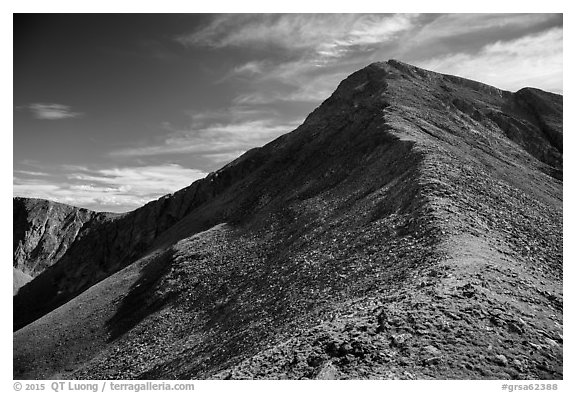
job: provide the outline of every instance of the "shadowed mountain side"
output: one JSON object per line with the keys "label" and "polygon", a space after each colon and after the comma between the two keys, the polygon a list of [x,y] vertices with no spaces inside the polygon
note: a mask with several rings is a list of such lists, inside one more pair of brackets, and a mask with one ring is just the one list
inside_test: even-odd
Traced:
{"label": "shadowed mountain side", "polygon": [[138,324],[147,316],[161,309],[171,299],[170,295],[159,298],[149,296],[155,289],[159,290],[162,288],[155,288],[161,277],[165,275],[170,267],[172,259],[172,250],[168,250],[145,259],[150,261],[143,265],[138,281],[132,286],[122,301],[114,316],[106,322],[107,328],[110,332],[110,340],[115,340]]}
{"label": "shadowed mountain side", "polygon": [[13,250],[14,258],[13,267],[18,270],[32,277],[36,276],[61,259],[73,242],[79,237],[92,225],[107,218],[112,218],[118,216],[112,213],[99,213],[55,202],[30,198],[14,197],[13,202]]}
{"label": "shadowed mountain side", "polygon": [[126,290],[137,283],[143,269],[150,260],[154,261],[156,254],[152,255],[137,262],[92,287],[81,295],[15,333],[13,339],[15,351],[13,355],[14,367],[14,377],[20,379],[43,379],[52,378],[56,379],[96,356],[101,351],[105,350],[109,339],[107,323],[117,313],[122,300],[126,295]]}
{"label": "shadowed mountain side", "polygon": [[[515,378],[549,379],[562,377],[562,153],[556,136],[561,133],[561,97],[529,89],[527,93],[510,93],[469,80],[433,73],[394,61],[373,64],[351,75],[299,128],[258,149],[254,149],[203,180],[114,221],[77,242],[59,262],[28,285],[15,298],[14,304],[39,316],[105,278],[145,254],[158,256],[139,261],[139,279],[125,283],[124,295],[93,333],[107,344],[62,374],[60,366],[43,370],[41,375],[88,379],[257,378]],[[27,326],[16,333],[15,360],[34,339]],[[74,320],[74,308],[65,308],[87,292],[32,325],[64,310]],[[34,375],[23,360],[14,375]],[[66,329],[48,326],[56,337],[66,336]],[[15,311],[21,325],[35,319]],[[75,348],[65,356],[73,359]]]}

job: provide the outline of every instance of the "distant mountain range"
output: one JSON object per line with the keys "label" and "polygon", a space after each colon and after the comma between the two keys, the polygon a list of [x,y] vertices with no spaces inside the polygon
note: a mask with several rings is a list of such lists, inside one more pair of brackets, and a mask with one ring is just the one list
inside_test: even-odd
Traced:
{"label": "distant mountain range", "polygon": [[217,171],[179,191],[125,214],[99,213],[42,200],[14,198],[14,379],[210,379],[214,378],[423,379],[561,379],[563,362],[562,221],[562,96],[531,88],[510,92],[462,78],[432,72],[393,60],[369,65],[349,76],[297,129],[260,148],[253,149]]}

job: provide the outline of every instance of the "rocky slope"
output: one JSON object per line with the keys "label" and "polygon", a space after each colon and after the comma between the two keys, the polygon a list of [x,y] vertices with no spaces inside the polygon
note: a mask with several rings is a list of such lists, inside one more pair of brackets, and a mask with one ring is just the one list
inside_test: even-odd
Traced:
{"label": "rocky slope", "polygon": [[22,286],[60,260],[75,241],[92,226],[113,215],[108,213],[98,213],[85,209],[78,208],[55,202],[40,199],[16,197],[13,201],[13,258],[14,280],[14,294]]}
{"label": "rocky slope", "polygon": [[562,378],[562,97],[530,88],[511,93],[465,79],[434,73],[392,60],[371,65],[351,75],[300,127],[259,149],[255,149],[189,187],[109,222],[76,241],[52,268],[35,278],[15,298],[14,378],[491,378]]}

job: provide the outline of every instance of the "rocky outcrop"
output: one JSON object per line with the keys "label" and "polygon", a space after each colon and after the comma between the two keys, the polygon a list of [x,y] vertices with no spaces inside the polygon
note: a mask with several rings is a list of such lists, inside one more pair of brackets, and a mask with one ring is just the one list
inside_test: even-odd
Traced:
{"label": "rocky outcrop", "polygon": [[13,201],[13,261],[15,293],[22,286],[60,260],[74,243],[78,239],[95,226],[104,221],[117,216],[112,213],[100,213],[51,201],[31,198],[15,197]]}
{"label": "rocky outcrop", "polygon": [[[93,378],[489,378],[562,378],[562,192],[561,97],[531,89],[513,93],[465,79],[430,72],[396,61],[373,64],[351,75],[300,127],[263,147],[248,152],[220,170],[182,190],[114,220],[105,221],[75,242],[55,265],[37,277],[15,296],[15,375],[29,377]],[[67,352],[58,342],[83,342],[90,351]],[[101,289],[109,308],[86,311]],[[90,318],[90,327],[73,318],[80,304]],[[56,320],[71,319],[75,328],[59,328]],[[38,356],[47,361],[35,370],[33,359]],[[38,329],[52,339],[38,342]],[[72,299],[53,313],[49,311]]]}
{"label": "rocky outcrop", "polygon": [[99,213],[92,211],[42,199],[16,197],[12,199],[13,209],[13,238],[14,268],[28,276],[33,277],[37,276],[62,258],[75,241],[94,226],[106,220],[112,219],[119,216],[113,213]]}
{"label": "rocky outcrop", "polygon": [[15,197],[13,201],[13,246],[14,260],[13,267],[30,276],[35,277],[62,257],[86,224],[93,219],[96,213],[85,209],[81,209],[66,205],[46,200]]}

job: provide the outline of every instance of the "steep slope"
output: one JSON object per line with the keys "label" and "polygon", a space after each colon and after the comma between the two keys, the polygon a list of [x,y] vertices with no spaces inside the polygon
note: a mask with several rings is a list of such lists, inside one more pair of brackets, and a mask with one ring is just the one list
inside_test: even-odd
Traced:
{"label": "steep slope", "polygon": [[[562,374],[562,188],[562,97],[528,88],[514,94],[465,79],[433,73],[394,61],[373,64],[353,74],[296,130],[259,149],[252,150],[220,170],[182,190],[109,223],[74,247],[51,269],[37,278],[15,297],[15,324],[19,327],[47,315],[15,333],[15,377],[138,378],[560,378]],[[106,314],[92,324],[96,332],[87,332],[81,319],[71,330],[56,322],[65,319],[77,321],[74,303],[91,304],[86,288],[104,278],[98,288],[114,288],[113,316]],[[58,349],[71,337],[86,343],[91,351]],[[132,277],[136,268],[140,278],[123,292],[118,277]],[[33,317],[16,309],[38,303]],[[76,278],[82,271],[89,278],[78,286]],[[47,312],[79,294],[74,300],[51,313]],[[38,329],[52,338],[37,341]],[[139,263],[109,276],[138,259]],[[42,367],[32,360],[39,355]]]}
{"label": "steep slope", "polygon": [[80,209],[67,205],[45,200],[16,197],[13,201],[13,239],[14,267],[27,275],[36,276],[61,258],[69,246],[73,242],[84,225],[94,217],[97,213],[84,209]]}
{"label": "steep slope", "polygon": [[15,292],[22,286],[61,259],[71,245],[89,228],[108,217],[113,217],[115,214],[105,213],[99,213],[55,202],[40,199],[16,197],[13,200],[13,261]]}
{"label": "steep slope", "polygon": [[142,263],[135,263],[124,270],[93,286],[82,294],[61,307],[17,332],[14,337],[14,345],[18,350],[18,359],[25,359],[25,363],[15,363],[14,374],[23,379],[36,378],[41,375],[54,375],[56,371],[62,372],[74,370],[80,362],[90,359],[101,349],[106,347],[109,335],[106,326],[106,321],[113,317],[117,310],[116,306],[125,294],[126,289],[133,285],[138,279]]}

